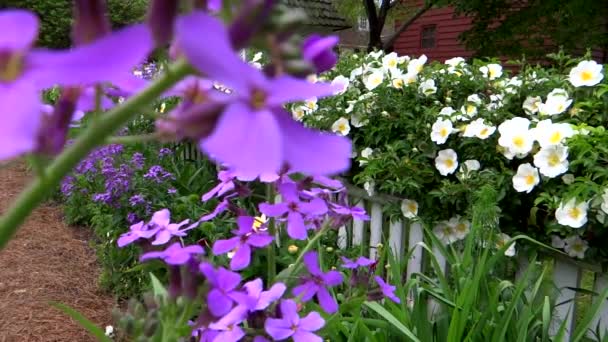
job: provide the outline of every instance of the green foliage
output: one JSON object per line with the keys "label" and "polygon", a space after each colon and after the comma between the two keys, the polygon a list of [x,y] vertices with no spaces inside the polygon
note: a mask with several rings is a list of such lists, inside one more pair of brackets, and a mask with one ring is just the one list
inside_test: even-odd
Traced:
{"label": "green foliage", "polygon": [[[39,37],[37,45],[50,48],[67,48],[71,46],[71,27],[73,20],[73,1],[69,0],[4,0],[0,5],[0,9],[15,8],[21,8],[30,10],[36,13],[41,20]],[[109,17],[114,28],[119,28],[129,24],[141,21],[145,14],[148,0],[108,0],[108,7]]]}

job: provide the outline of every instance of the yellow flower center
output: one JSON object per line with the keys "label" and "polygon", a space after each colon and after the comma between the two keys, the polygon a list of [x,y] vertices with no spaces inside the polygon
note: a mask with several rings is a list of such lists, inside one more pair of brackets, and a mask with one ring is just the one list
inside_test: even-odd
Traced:
{"label": "yellow flower center", "polygon": [[489,76],[490,78],[494,78],[496,76],[497,72],[493,69],[489,69]]}
{"label": "yellow flower center", "polygon": [[558,132],[554,132],[550,137],[550,139],[549,139],[552,144],[556,144],[560,142],[562,137],[561,133],[557,131]]}
{"label": "yellow flower center", "polygon": [[573,248],[571,249],[577,252],[582,252],[584,249],[584,245],[581,243],[574,243],[571,248]]}
{"label": "yellow flower center", "polygon": [[564,104],[561,104],[561,103],[557,105],[557,108],[559,112],[562,112],[565,108],[564,109]]}
{"label": "yellow flower center", "polygon": [[582,213],[580,209],[576,207],[573,207],[575,208],[571,208],[568,212],[568,215],[572,218],[576,220],[577,219],[581,216]]}
{"label": "yellow flower center", "polygon": [[417,210],[417,205],[414,203],[409,203],[408,206],[407,206],[410,212],[416,212]]}
{"label": "yellow flower center", "polygon": [[13,81],[18,78],[21,74],[23,70],[23,58],[19,54],[9,53],[0,53],[0,81]]}
{"label": "yellow flower center", "polygon": [[535,178],[533,175],[527,175],[525,178],[525,183],[528,185],[532,185],[534,184],[536,179]]}
{"label": "yellow flower center", "polygon": [[395,79],[393,82],[394,87],[397,88],[402,88],[402,87],[404,83],[405,82],[401,79]]}
{"label": "yellow flower center", "polygon": [[476,107],[472,105],[467,105],[466,110],[467,114],[471,114],[475,112]]}
{"label": "yellow flower center", "polygon": [[560,159],[558,155],[556,154],[551,154],[548,158],[548,164],[553,167],[557,166],[560,162]]}
{"label": "yellow flower center", "polygon": [[515,146],[519,148],[523,148],[525,142],[524,138],[520,136],[517,136],[513,138],[512,141]]}
{"label": "yellow flower center", "polygon": [[417,72],[421,72],[423,68],[423,65],[421,64],[417,66],[416,65],[416,70]]}
{"label": "yellow flower center", "polygon": [[467,230],[467,226],[465,224],[461,223],[459,223],[456,227],[455,229],[460,232],[465,232]]}
{"label": "yellow flower center", "polygon": [[446,159],[444,163],[447,168],[452,168],[455,164],[453,160],[451,159]]}
{"label": "yellow flower center", "polygon": [[440,129],[440,136],[442,137],[446,137],[448,135],[448,131],[447,128],[444,127]]}
{"label": "yellow flower center", "polygon": [[482,136],[486,136],[488,134],[489,130],[488,128],[484,128],[480,131],[480,135]]}
{"label": "yellow flower center", "polygon": [[394,67],[397,65],[397,61],[395,60],[390,60],[388,63],[389,67],[393,68]]}
{"label": "yellow flower center", "polygon": [[593,78],[593,74],[589,71],[583,71],[581,74],[581,79],[584,81],[589,81]]}
{"label": "yellow flower center", "polygon": [[267,97],[266,93],[260,90],[254,90],[251,97],[251,106],[255,109],[262,109],[266,104]]}

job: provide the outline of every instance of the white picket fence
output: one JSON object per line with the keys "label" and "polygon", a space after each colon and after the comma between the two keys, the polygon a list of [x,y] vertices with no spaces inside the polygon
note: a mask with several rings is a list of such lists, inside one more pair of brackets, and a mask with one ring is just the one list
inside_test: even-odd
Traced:
{"label": "white picket fence", "polygon": [[[405,219],[390,222],[383,214],[383,203],[386,203],[386,197],[380,199],[367,197],[363,199],[348,198],[350,203],[366,209],[371,219],[367,222],[355,220],[348,226],[340,227],[337,244],[341,248],[345,248],[349,245],[353,246],[369,246],[369,257],[375,259],[378,255],[378,244],[386,245],[386,240],[392,253],[397,259],[401,259],[411,251],[411,257],[407,260],[406,277],[409,281],[413,274],[422,272],[425,252],[420,245],[423,241],[430,246],[430,241],[425,241],[422,226],[417,222]],[[567,288],[579,288],[583,269],[582,265],[564,257],[565,258],[554,258],[553,281],[559,293],[556,303],[567,303],[557,306],[553,314],[554,322],[551,329],[554,336],[560,323],[566,320],[567,331],[564,341],[569,341],[572,333],[575,328],[575,316],[578,309],[574,299],[576,292]],[[594,292],[601,293],[608,285],[608,275],[602,272],[601,268],[591,265],[585,265],[584,269],[595,273]],[[601,312],[590,327],[595,328],[599,322],[604,338],[608,323],[608,302],[604,302]],[[433,247],[434,254],[444,273],[447,268],[447,262],[443,255]],[[517,275],[524,274],[528,264],[527,259],[519,257]],[[349,244],[349,236],[351,240]]]}

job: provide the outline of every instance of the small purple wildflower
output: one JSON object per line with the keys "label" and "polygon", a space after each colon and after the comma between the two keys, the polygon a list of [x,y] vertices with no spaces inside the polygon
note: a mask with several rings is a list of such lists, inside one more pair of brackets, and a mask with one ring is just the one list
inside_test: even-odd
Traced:
{"label": "small purple wildflower", "polygon": [[121,248],[134,242],[140,239],[149,239],[155,235],[158,229],[152,229],[142,221],[137,223],[130,226],[130,230],[120,236],[117,242],[118,246]]}
{"label": "small purple wildflower", "polygon": [[112,195],[108,193],[99,193],[93,195],[92,200],[95,202],[101,202],[107,204],[111,203],[112,199]]}
{"label": "small purple wildflower", "polygon": [[169,188],[167,191],[168,194],[175,194],[177,193],[177,189],[173,188]]}
{"label": "small purple wildflower", "polygon": [[161,148],[159,151],[159,156],[160,158],[164,158],[165,157],[173,154],[173,151],[171,149],[167,148]]}
{"label": "small purple wildflower", "polygon": [[237,222],[239,229],[232,232],[236,236],[226,240],[219,240],[214,243],[213,248],[213,253],[216,255],[227,253],[233,251],[234,253],[230,264],[231,270],[242,270],[250,264],[251,258],[252,248],[261,248],[266,246],[272,242],[274,238],[265,231],[258,231],[253,228],[255,218],[248,216],[242,216],[237,218]]}
{"label": "small purple wildflower", "polygon": [[183,247],[180,242],[176,242],[171,245],[166,249],[162,251],[157,251],[149,252],[144,254],[140,256],[140,261],[145,261],[157,258],[162,259],[166,263],[174,266],[186,264],[193,256],[205,253],[202,247],[197,245],[192,245]]}
{"label": "small purple wildflower", "polygon": [[133,154],[131,161],[131,163],[136,170],[139,170],[143,169],[145,161],[145,158],[142,153],[137,152]]}
{"label": "small purple wildflower", "polygon": [[343,262],[342,267],[349,269],[355,269],[361,267],[367,267],[375,263],[376,262],[372,260],[362,256],[361,256],[354,261],[345,257],[341,257],[341,258]]}
{"label": "small purple wildflower", "polygon": [[318,256],[315,251],[310,251],[305,254],[303,259],[310,276],[304,277],[303,282],[292,290],[292,293],[296,296],[301,296],[302,302],[310,301],[315,294],[322,309],[331,314],[338,310],[338,305],[325,286],[332,287],[341,284],[343,280],[340,272],[334,270],[324,273],[319,267]]}
{"label": "small purple wildflower", "polygon": [[170,173],[166,171],[159,165],[155,165],[151,167],[150,168],[146,174],[144,174],[144,178],[148,179],[160,184],[169,179],[174,179],[174,176]]}
{"label": "small purple wildflower", "polygon": [[286,339],[290,337],[297,342],[321,342],[324,340],[313,333],[323,327],[325,323],[324,319],[316,312],[310,312],[307,316],[300,318],[297,312],[297,305],[295,301],[291,300],[283,300],[280,305],[282,319],[268,318],[265,323],[265,330],[273,339],[278,341]]}
{"label": "small purple wildflower", "polygon": [[202,201],[205,202],[215,197],[219,197],[229,191],[233,190],[235,187],[234,181],[235,177],[233,173],[229,171],[223,170],[218,173],[218,178],[221,182],[202,196]]}
{"label": "small purple wildflower", "polygon": [[314,198],[309,202],[301,201],[298,194],[297,184],[291,182],[284,182],[279,185],[279,189],[283,199],[282,203],[275,204],[261,203],[259,207],[260,211],[266,215],[272,217],[278,217],[287,214],[287,231],[289,236],[294,239],[303,240],[307,238],[307,231],[305,222],[305,218],[312,216],[317,216],[325,214],[328,209],[326,202],[319,198]]}
{"label": "small purple wildflower", "polygon": [[136,214],[132,212],[131,212],[127,214],[127,218],[126,219],[128,223],[133,224],[139,220]]}
{"label": "small purple wildflower", "polygon": [[146,202],[145,198],[141,194],[137,194],[132,196],[131,197],[129,200],[129,204],[133,207],[143,204],[147,203]]}
{"label": "small purple wildflower", "polygon": [[74,183],[76,179],[72,176],[66,176],[62,181],[61,183],[60,190],[63,196],[67,197],[71,196],[73,191],[75,187]]}
{"label": "small purple wildflower", "polygon": [[154,245],[162,245],[166,243],[174,236],[182,237],[186,235],[186,231],[189,228],[183,229],[179,229],[190,222],[187,219],[178,223],[170,223],[170,213],[168,209],[163,209],[153,214],[151,221],[147,224],[157,229],[156,238],[151,244]]}
{"label": "small purple wildflower", "polygon": [[377,276],[373,277],[379,286],[384,296],[390,299],[396,303],[401,303],[400,298],[398,298],[395,294],[396,286],[391,285],[385,282],[381,277]]}
{"label": "small purple wildflower", "polygon": [[233,299],[242,304],[245,302],[250,311],[257,311],[264,310],[275,301],[281,298],[286,290],[285,284],[281,283],[276,283],[267,291],[263,291],[263,283],[262,279],[258,278],[244,284],[243,286],[246,290],[246,300],[238,297],[244,295],[239,293],[238,296],[233,296]]}
{"label": "small purple wildflower", "polygon": [[209,324],[209,329],[215,330],[219,332],[216,336],[213,341],[232,342],[240,341],[245,335],[245,331],[238,325],[241,323],[247,318],[247,307],[237,306],[216,322]]}
{"label": "small purple wildflower", "polygon": [[207,299],[208,308],[213,315],[217,317],[220,317],[228,313],[233,306],[233,302],[232,295],[237,293],[236,288],[240,283],[241,277],[238,273],[232,272],[220,266],[216,271],[211,264],[205,263],[201,263],[199,267],[201,272],[203,273],[212,287],[208,294]]}

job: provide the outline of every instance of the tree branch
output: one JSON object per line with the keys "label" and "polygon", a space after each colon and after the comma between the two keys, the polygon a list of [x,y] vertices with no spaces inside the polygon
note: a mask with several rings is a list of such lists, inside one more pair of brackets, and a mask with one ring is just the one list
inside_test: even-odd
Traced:
{"label": "tree branch", "polygon": [[426,2],[424,7],[420,8],[416,13],[399,27],[393,34],[383,45],[383,51],[387,51],[391,49],[401,33],[403,33],[408,27],[433,6],[436,2],[436,0],[431,0]]}

